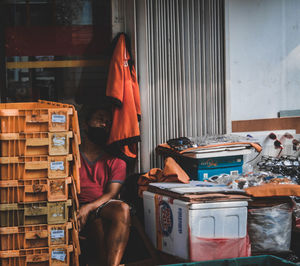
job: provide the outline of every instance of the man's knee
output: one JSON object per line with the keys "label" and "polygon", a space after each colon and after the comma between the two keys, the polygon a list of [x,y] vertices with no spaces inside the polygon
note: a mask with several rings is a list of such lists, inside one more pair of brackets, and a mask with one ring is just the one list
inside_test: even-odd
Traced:
{"label": "man's knee", "polygon": [[121,217],[124,223],[129,224],[130,224],[130,209],[129,205],[123,202],[120,202],[120,210],[119,214]]}
{"label": "man's knee", "polygon": [[118,201],[115,207],[116,207],[114,211],[114,217],[116,221],[121,222],[125,224],[130,224],[130,209],[129,205],[125,203],[120,201],[119,203]]}
{"label": "man's knee", "polygon": [[100,213],[100,216],[106,220],[108,220],[114,223],[122,223],[130,225],[130,209],[129,205],[121,201],[114,200],[114,201],[109,202],[109,204],[105,205],[102,209]]}

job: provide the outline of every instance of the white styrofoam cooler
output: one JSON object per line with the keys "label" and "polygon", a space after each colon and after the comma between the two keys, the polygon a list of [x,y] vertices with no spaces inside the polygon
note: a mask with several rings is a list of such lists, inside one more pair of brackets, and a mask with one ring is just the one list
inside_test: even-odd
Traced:
{"label": "white styrofoam cooler", "polygon": [[192,243],[189,242],[190,236],[204,238],[241,238],[246,237],[247,231],[247,201],[216,202],[212,203],[201,203],[193,204],[179,200],[145,191],[143,194],[145,226],[146,233],[156,248],[162,251],[185,259],[189,259],[189,247]]}

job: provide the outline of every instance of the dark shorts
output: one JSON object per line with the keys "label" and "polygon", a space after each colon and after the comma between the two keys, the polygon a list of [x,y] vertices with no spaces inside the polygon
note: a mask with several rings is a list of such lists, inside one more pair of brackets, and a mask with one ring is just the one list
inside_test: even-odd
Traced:
{"label": "dark shorts", "polygon": [[107,205],[111,202],[114,201],[124,202],[125,201],[114,199],[112,199],[108,201],[99,206],[94,212],[95,212],[95,218],[101,217],[100,216],[101,210]]}
{"label": "dark shorts", "polygon": [[[98,208],[90,213],[87,220],[86,224],[82,230],[81,229],[80,235],[87,235],[88,228],[90,223],[92,223],[95,219],[100,218],[101,210],[110,203],[114,201],[123,202],[127,204],[125,201],[116,199],[112,199],[108,201],[99,206]],[[132,211],[132,209],[130,205],[130,211]],[[85,204],[81,204],[82,207]]]}

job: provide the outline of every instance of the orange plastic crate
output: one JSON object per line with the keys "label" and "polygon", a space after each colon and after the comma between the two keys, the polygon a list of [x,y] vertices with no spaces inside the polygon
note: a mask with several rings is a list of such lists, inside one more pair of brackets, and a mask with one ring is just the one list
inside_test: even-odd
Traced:
{"label": "orange plastic crate", "polygon": [[62,178],[70,176],[70,163],[73,159],[72,153],[66,156],[42,156],[20,157],[0,157],[0,174],[1,172],[0,180],[15,180],[47,178]]}
{"label": "orange plastic crate", "polygon": [[73,223],[69,222],[65,224],[55,225],[35,225],[31,226],[11,227],[4,227],[0,228],[0,251],[27,249],[43,247],[50,247],[56,245],[69,245],[69,230],[72,229],[72,224]]}
{"label": "orange plastic crate", "polygon": [[67,222],[69,217],[69,208],[72,204],[72,200],[68,200],[64,202],[46,202],[24,203],[0,204],[0,227],[9,227],[30,225],[45,224],[63,224]]}
{"label": "orange plastic crate", "polygon": [[54,246],[47,248],[41,248],[21,250],[5,251],[0,251],[0,266],[27,266],[31,265],[42,266],[70,266],[70,254],[73,250],[73,246],[69,245],[63,245],[61,246]]}
{"label": "orange plastic crate", "polygon": [[[70,140],[73,136],[72,130],[68,132],[53,132],[19,133],[4,133],[0,134],[0,153],[2,157],[30,156],[43,155],[65,155],[69,154],[70,148]],[[77,153],[78,146],[72,145]]]}
{"label": "orange plastic crate", "polygon": [[56,179],[50,179],[24,180],[14,180],[0,181],[0,204],[32,202],[47,201],[51,202],[56,201],[66,201],[68,198],[68,186],[72,181],[71,177],[66,178]]}
{"label": "orange plastic crate", "polygon": [[70,131],[70,116],[74,114],[72,108],[56,108],[47,106],[40,103],[2,103],[0,106],[0,132],[2,133],[39,132],[51,132]]}
{"label": "orange plastic crate", "polygon": [[78,135],[80,144],[80,134],[78,118],[78,114],[73,105],[39,100],[38,102],[7,103],[0,104],[0,132],[3,133],[37,132],[47,132],[72,131]]}

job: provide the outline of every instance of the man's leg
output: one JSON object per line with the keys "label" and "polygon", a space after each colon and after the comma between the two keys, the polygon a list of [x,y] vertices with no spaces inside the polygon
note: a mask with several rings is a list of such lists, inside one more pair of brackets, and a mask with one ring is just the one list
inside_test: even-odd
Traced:
{"label": "man's leg", "polygon": [[96,260],[97,258],[98,264],[96,265],[101,265],[106,266],[107,264],[107,245],[105,241],[104,225],[102,219],[100,218],[95,218],[90,221],[90,222],[88,226],[88,238],[90,243],[89,244],[91,248],[92,253],[96,255]]}
{"label": "man's leg", "polygon": [[129,236],[130,228],[130,210],[129,206],[125,203],[121,201],[115,200],[111,201],[101,209],[100,216],[102,218],[109,221],[109,225],[108,232],[105,232],[107,246],[106,251],[107,249],[107,265],[111,266],[115,266],[119,265],[126,247]]}

